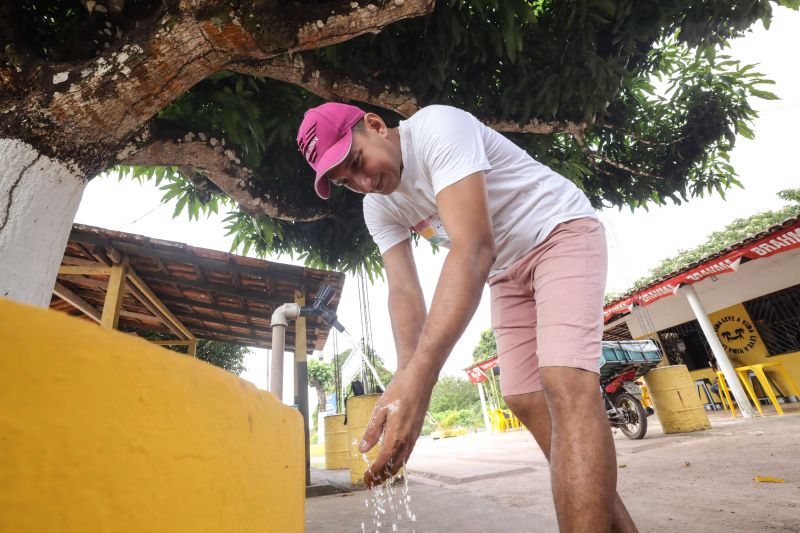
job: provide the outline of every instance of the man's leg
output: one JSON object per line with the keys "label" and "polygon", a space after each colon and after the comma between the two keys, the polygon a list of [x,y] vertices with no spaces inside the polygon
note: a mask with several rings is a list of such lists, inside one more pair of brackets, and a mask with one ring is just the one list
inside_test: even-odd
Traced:
{"label": "man's leg", "polygon": [[[512,395],[504,397],[509,407],[530,431],[547,458],[550,459],[550,452],[552,435],[551,428],[551,418],[543,391],[531,393]],[[635,532],[638,530],[619,496],[615,491],[613,515],[612,531],[623,533]],[[577,416],[573,410],[571,415],[581,419],[581,414]],[[566,524],[562,524],[562,530],[566,530]],[[600,490],[599,484],[596,490]]]}

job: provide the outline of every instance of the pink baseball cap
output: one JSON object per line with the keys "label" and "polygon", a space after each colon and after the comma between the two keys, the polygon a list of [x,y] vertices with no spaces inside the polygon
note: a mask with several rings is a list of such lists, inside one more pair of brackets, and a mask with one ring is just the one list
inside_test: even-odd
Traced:
{"label": "pink baseball cap", "polygon": [[364,117],[365,112],[357,107],[346,104],[329,102],[307,111],[299,128],[297,139],[298,148],[316,174],[314,185],[317,195],[323,199],[329,199],[331,185],[325,174],[334,167],[346,159],[351,149],[352,141],[352,127]]}

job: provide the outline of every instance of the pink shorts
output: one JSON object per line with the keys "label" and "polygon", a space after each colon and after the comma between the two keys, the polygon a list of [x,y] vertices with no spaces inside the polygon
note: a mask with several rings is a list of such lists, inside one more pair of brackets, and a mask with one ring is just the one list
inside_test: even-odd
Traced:
{"label": "pink shorts", "polygon": [[542,389],[539,367],[556,366],[577,368],[598,373],[603,325],[603,301],[607,270],[607,251],[604,227],[597,219],[588,217],[573,220],[557,225],[546,239],[505,271],[490,278],[491,318],[499,352],[500,384],[504,396],[535,392]]}

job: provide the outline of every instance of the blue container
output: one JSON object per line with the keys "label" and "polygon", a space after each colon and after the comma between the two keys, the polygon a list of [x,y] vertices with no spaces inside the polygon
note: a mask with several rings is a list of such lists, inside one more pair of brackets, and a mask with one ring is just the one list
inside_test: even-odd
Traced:
{"label": "blue container", "polygon": [[626,350],[625,353],[627,360],[631,361],[635,361],[637,362],[646,360],[644,352],[630,350]]}
{"label": "blue container", "polygon": [[657,362],[661,360],[661,354],[657,351],[647,351],[643,352],[646,360],[649,361]]}
{"label": "blue container", "polygon": [[626,361],[625,352],[620,349],[608,346],[603,346],[602,352],[603,356],[606,361]]}
{"label": "blue container", "polygon": [[602,352],[605,362],[637,363],[652,362],[657,362],[661,360],[661,355],[656,344],[652,341],[604,341],[602,344]]}

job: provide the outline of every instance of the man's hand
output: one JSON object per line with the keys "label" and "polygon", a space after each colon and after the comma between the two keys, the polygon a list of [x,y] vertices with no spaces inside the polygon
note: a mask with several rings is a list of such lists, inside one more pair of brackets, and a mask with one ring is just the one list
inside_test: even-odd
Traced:
{"label": "man's hand", "polygon": [[419,375],[413,364],[396,373],[394,378],[378,401],[359,447],[360,452],[364,453],[374,447],[383,433],[384,438],[377,459],[368,469],[363,478],[365,485],[370,488],[379,485],[397,473],[409,457],[420,434],[437,375]]}

